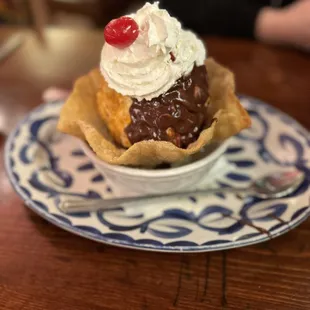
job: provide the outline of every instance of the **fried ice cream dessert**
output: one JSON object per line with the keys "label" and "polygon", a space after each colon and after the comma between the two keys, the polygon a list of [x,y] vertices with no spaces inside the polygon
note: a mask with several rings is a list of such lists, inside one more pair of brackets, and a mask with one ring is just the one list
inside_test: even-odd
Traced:
{"label": "fried ice cream dessert", "polygon": [[205,45],[190,31],[182,29],[181,24],[166,11],[159,8],[158,3],[151,4],[147,3],[134,14],[111,21],[106,27],[104,33],[106,41],[101,52],[100,68],[92,70],[89,74],[77,80],[72,93],[63,107],[58,125],[59,130],[87,141],[99,158],[111,164],[144,167],[151,167],[164,163],[173,163],[181,161],[205,148],[208,144],[222,141],[250,126],[250,119],[235,94],[234,76],[230,71],[207,56]]}

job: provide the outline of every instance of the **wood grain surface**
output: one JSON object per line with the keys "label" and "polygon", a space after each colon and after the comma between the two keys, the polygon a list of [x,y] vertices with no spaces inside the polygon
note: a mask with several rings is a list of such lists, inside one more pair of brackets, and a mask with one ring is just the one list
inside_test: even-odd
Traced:
{"label": "wood grain surface", "polygon": [[[102,32],[93,32],[53,29],[47,29],[43,42],[31,31],[25,31],[25,42],[22,47],[0,65],[0,309],[54,310],[149,309],[289,309],[310,309],[310,222],[307,221],[292,231],[280,237],[261,244],[228,251],[197,254],[167,254],[137,251],[107,246],[80,238],[51,225],[27,209],[11,187],[5,173],[3,165],[3,146],[7,135],[18,121],[31,109],[41,103],[42,91],[51,86],[70,87],[74,79],[97,65],[103,40]],[[310,125],[310,56],[297,51],[266,46],[249,41],[207,38],[208,53],[235,72],[238,91],[264,100],[290,114],[309,129]],[[0,38],[16,30],[0,29]]]}

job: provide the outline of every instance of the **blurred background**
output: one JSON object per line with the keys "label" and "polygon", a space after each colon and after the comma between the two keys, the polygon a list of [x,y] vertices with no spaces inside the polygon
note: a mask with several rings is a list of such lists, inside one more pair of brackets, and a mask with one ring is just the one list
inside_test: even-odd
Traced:
{"label": "blurred background", "polygon": [[[188,1],[170,0],[160,0],[160,6],[167,9],[171,15],[176,17],[187,27],[202,35],[213,35],[248,38],[273,44],[293,46],[306,51],[310,51],[310,0],[192,0]],[[45,26],[79,28],[102,28],[113,18],[132,12],[143,5],[146,1],[136,0],[0,0],[0,24],[25,26],[32,27],[40,34]]]}
{"label": "blurred background", "polygon": [[76,27],[89,28],[102,27],[112,18],[124,13],[137,5],[138,0],[52,0],[0,0],[0,23],[2,24],[19,25],[33,27],[40,29],[40,27],[48,26],[59,26]]}

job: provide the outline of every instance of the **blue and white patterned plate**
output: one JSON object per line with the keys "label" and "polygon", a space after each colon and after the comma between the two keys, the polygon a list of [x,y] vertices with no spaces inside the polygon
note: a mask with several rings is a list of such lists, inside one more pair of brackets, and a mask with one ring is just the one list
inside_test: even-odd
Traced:
{"label": "blue and white patterned plate", "polygon": [[137,205],[128,207],[127,211],[116,210],[103,212],[82,213],[75,215],[64,215],[58,207],[60,201],[69,197],[84,199],[111,198],[116,189],[110,186],[104,175],[99,174],[89,160],[80,149],[77,141],[73,138],[61,134],[56,131],[56,124],[62,102],[49,103],[41,106],[28,115],[26,119],[12,132],[6,144],[5,158],[7,173],[15,189],[29,207],[41,216],[52,223],[75,234],[104,243],[138,249],[173,252],[194,252],[220,250],[243,246],[265,241],[285,233],[306,219],[310,212],[309,202],[310,188],[310,133],[287,115],[253,98],[241,97],[242,102],[249,112],[253,121],[252,128],[231,139],[229,146],[223,160],[225,167],[220,166],[211,186],[246,186],[252,179],[269,172],[296,166],[306,172],[308,178],[300,188],[291,196],[283,199],[264,201],[251,197],[243,200],[232,194],[180,198],[174,201],[169,200],[145,207]]}

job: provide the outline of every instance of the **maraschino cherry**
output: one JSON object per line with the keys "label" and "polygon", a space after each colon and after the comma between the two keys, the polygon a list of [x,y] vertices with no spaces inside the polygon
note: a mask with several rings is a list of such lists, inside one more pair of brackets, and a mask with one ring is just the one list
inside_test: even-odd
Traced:
{"label": "maraschino cherry", "polygon": [[125,48],[131,45],[137,38],[139,34],[139,28],[137,23],[130,17],[124,16],[117,19],[114,19],[108,23],[104,30],[105,41],[109,44],[115,47],[120,48]]}

